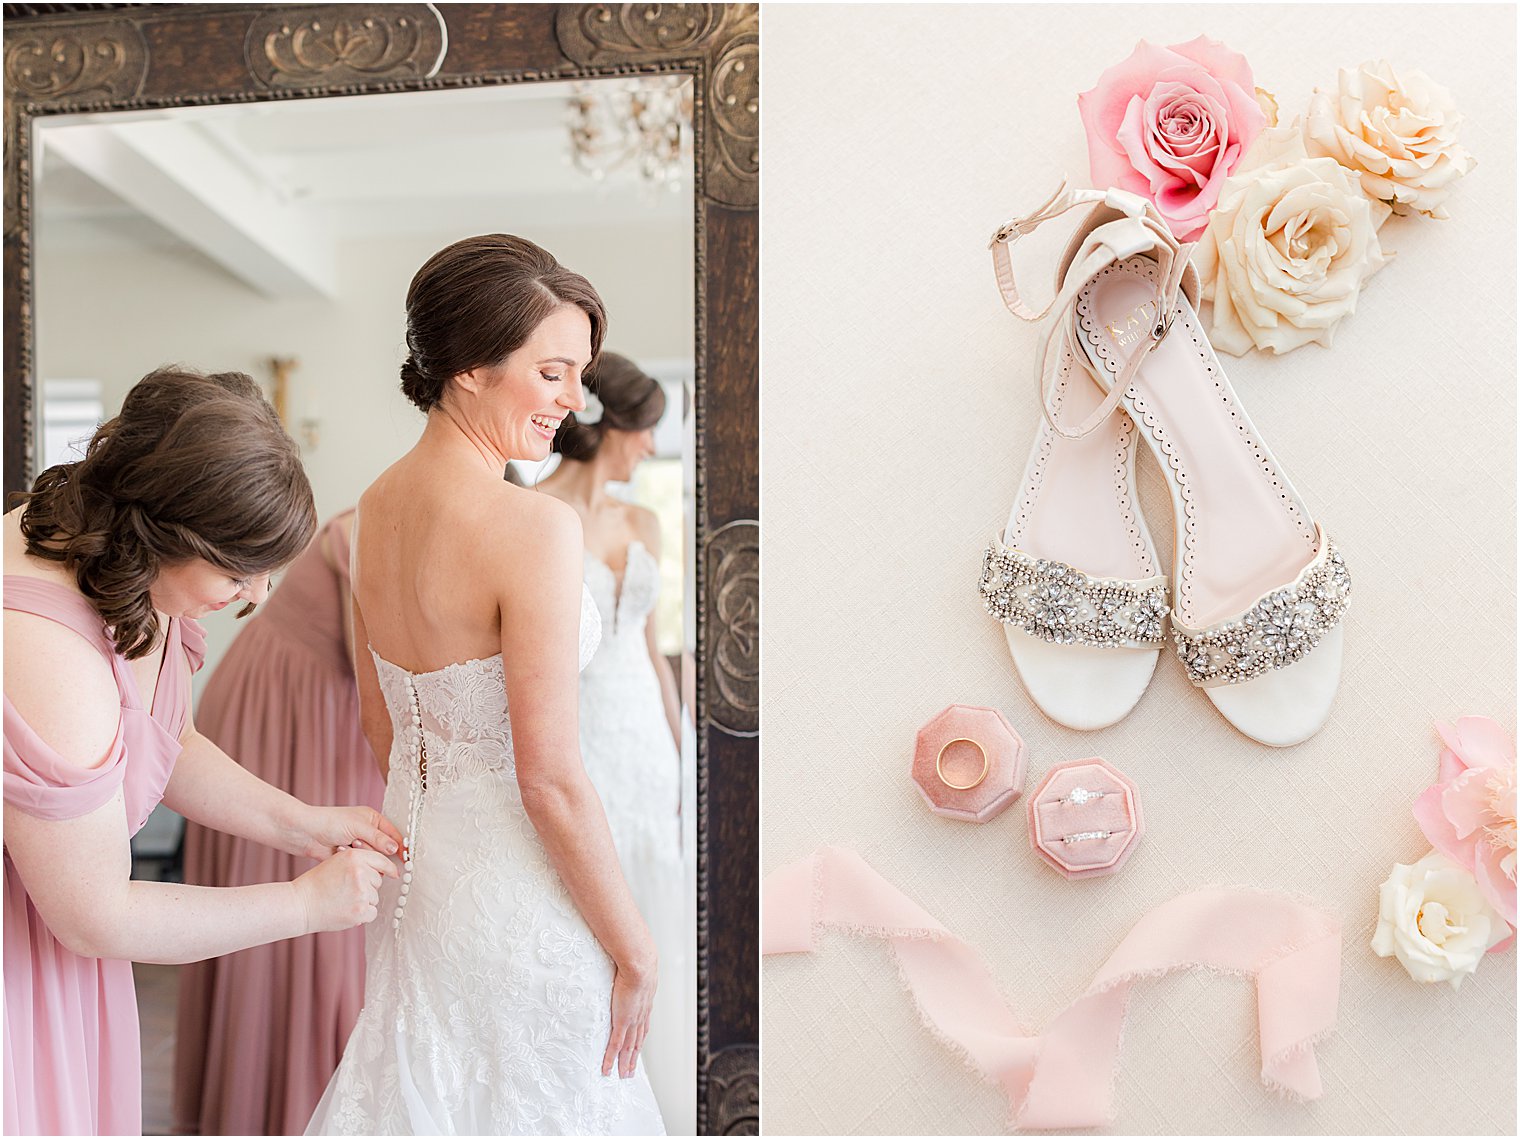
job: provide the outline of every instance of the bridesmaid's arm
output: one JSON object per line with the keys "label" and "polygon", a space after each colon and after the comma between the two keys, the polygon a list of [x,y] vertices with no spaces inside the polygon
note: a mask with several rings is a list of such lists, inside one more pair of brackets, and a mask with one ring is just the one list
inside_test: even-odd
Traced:
{"label": "bridesmaid's arm", "polygon": [[193,961],[308,932],[307,913],[295,882],[282,882],[232,888],[216,888],[131,880],[131,852],[122,793],[120,789],[107,804],[77,819],[53,821],[33,817],[7,803],[4,811],[5,845],[28,893],[47,926],[67,950],[86,957],[117,958],[169,965]]}
{"label": "bridesmaid's arm", "polygon": [[255,776],[232,759],[210,739],[198,733],[189,719],[181,740],[182,749],[162,798],[166,805],[195,822],[294,855],[318,859],[329,857],[336,848],[358,842],[389,855],[398,852],[402,837],[393,824],[373,808],[361,806],[331,807],[311,806]]}
{"label": "bridesmaid's arm", "polygon": [[583,555],[580,520],[572,508],[550,496],[529,496],[513,534],[492,534],[480,552],[486,565],[499,567],[502,654],[518,783],[524,809],[539,835],[548,856],[592,932],[615,965],[612,1033],[602,1071],[607,1074],[616,1058],[622,1076],[631,1075],[655,988],[657,958],[654,942],[624,879],[599,796],[584,769],[578,735],[579,651]]}
{"label": "bridesmaid's arm", "polygon": [[[290,882],[218,889],[132,880],[129,832],[121,788],[105,803],[72,819],[44,819],[5,802],[4,847],[38,913],[65,948],[82,955],[171,963],[191,961],[314,930],[344,928],[373,918],[380,876],[397,874],[392,861],[372,851],[347,851]],[[59,787],[82,784],[84,773],[114,762],[130,762],[118,753],[120,700],[110,666],[81,638],[57,625],[28,615],[6,613],[5,689],[16,711],[34,735],[23,746],[45,748],[50,767],[65,769]]]}
{"label": "bridesmaid's arm", "polygon": [[5,847],[37,912],[64,948],[81,956],[173,964],[195,961],[310,932],[345,929],[376,917],[380,876],[398,876],[389,859],[368,850],[346,850],[293,881],[221,888],[131,880],[131,855],[123,796],[120,788],[106,804],[82,816],[65,820],[45,820],[4,804]]}

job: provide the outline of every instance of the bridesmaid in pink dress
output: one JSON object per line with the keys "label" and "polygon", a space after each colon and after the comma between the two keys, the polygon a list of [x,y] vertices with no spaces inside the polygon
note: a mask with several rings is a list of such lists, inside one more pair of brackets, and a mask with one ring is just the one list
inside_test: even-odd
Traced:
{"label": "bridesmaid in pink dress", "polygon": [[[175,1132],[182,1134],[222,1135],[299,1134],[304,1130],[339,1061],[363,1002],[365,967],[363,930],[354,928],[259,946],[181,969],[175,1066]],[[199,700],[198,729],[257,775],[308,803],[380,805],[385,785],[360,725],[357,687],[348,645],[350,509],[327,522],[309,548],[292,564],[258,617],[243,630],[218,664]],[[289,879],[310,867],[309,861],[190,823],[185,838],[185,882],[227,887]]]}
{"label": "bridesmaid in pink dress", "polygon": [[[240,599],[252,604],[265,598],[269,574],[305,548],[315,526],[310,490],[293,444],[248,376],[160,369],[132,388],[119,416],[99,428],[82,461],[49,468],[4,520],[4,1130],[16,1134],[137,1134],[141,1131],[139,1029],[130,960],[183,963],[317,930],[345,929],[374,919],[381,876],[395,877],[399,832],[370,807],[312,807],[252,776],[196,730],[190,714],[189,677],[203,659],[204,636],[194,619]],[[130,838],[160,800],[203,824],[323,861],[296,880],[225,889],[130,880]]]}

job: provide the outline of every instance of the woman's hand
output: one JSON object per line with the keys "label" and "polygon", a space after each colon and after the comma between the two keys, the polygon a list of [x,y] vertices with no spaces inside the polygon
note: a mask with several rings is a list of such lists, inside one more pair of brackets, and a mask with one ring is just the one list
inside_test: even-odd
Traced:
{"label": "woman's hand", "polygon": [[298,852],[307,857],[320,860],[329,858],[337,849],[354,846],[370,849],[384,855],[398,855],[404,846],[403,836],[393,823],[373,808],[359,806],[339,807],[318,807],[306,806],[299,823],[301,833]]}
{"label": "woman's hand", "polygon": [[398,871],[391,859],[372,850],[351,848],[341,850],[295,880],[293,885],[304,909],[307,932],[337,931],[368,923],[376,917],[382,876],[398,877]]}
{"label": "woman's hand", "polygon": [[657,969],[651,949],[651,965],[646,969],[616,968],[611,996],[611,1030],[602,1065],[602,1076],[609,1076],[615,1063],[620,1077],[626,1080],[634,1074],[638,1057],[647,1035],[650,1015],[657,984]]}

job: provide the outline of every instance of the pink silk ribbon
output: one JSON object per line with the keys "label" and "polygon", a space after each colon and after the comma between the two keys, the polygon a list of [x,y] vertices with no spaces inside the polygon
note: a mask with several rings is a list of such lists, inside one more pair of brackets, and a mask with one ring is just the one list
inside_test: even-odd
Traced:
{"label": "pink silk ribbon", "polygon": [[1307,1101],[1323,1092],[1312,1046],[1336,1024],[1341,938],[1336,918],[1283,894],[1232,888],[1209,888],[1178,896],[1150,911],[1132,928],[1083,993],[1038,1035],[1027,1034],[1006,1004],[982,956],[879,875],[853,851],[827,846],[766,876],[762,890],[762,954],[812,953],[821,927],[830,926],[888,940],[916,1004],[931,1028],[1009,1096],[1013,1126],[1029,1129],[1101,1127],[1111,1122],[1113,1081],[1131,986],[1136,980],[1194,967],[1251,976],[1256,980],[1262,1080],[1269,1087]]}

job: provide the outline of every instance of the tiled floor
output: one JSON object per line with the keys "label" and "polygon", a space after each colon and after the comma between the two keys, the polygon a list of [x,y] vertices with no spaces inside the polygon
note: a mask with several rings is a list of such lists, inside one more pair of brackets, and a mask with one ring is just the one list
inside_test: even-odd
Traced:
{"label": "tiled floor", "polygon": [[145,1135],[167,1135],[172,1133],[172,1089],[178,989],[178,966],[134,963],[133,968],[138,998],[141,1029],[143,1066],[143,1126]]}

